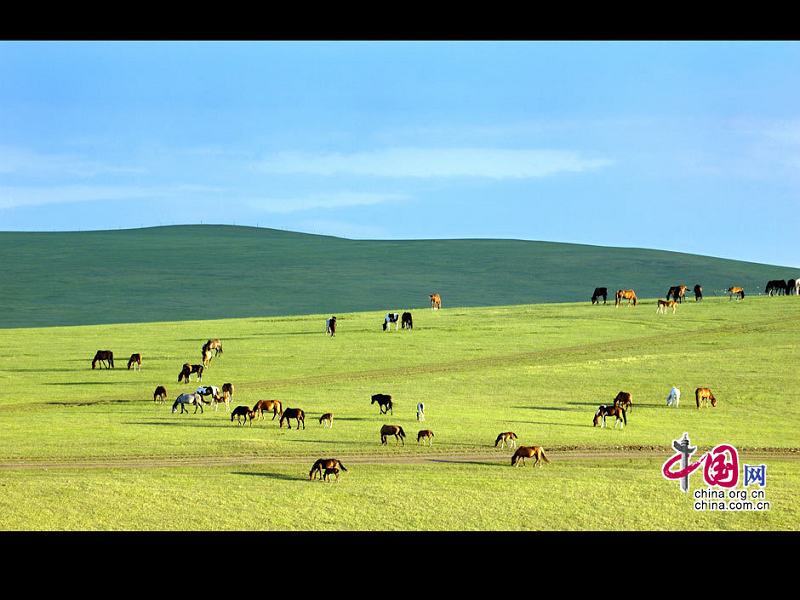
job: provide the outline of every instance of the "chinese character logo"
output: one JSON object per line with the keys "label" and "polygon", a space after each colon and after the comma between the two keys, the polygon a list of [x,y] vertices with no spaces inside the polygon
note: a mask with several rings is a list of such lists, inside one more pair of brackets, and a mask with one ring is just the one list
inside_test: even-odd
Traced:
{"label": "chinese character logo", "polygon": [[753,466],[745,464],[744,467],[744,486],[746,487],[754,483],[763,488],[766,486],[766,465],[762,464],[757,466]]}
{"label": "chinese character logo", "polygon": [[[690,462],[691,455],[696,451],[696,447],[691,447],[687,433],[684,434],[682,439],[673,441],[673,447],[677,453],[662,465],[662,475],[669,480],[679,480],[682,492],[688,492],[689,487],[688,482],[689,476],[702,465],[705,483],[709,486],[719,486],[727,488],[734,488],[739,482],[739,467],[738,452],[735,447],[728,444],[721,444],[704,454],[695,462]],[[673,466],[680,461],[680,466],[679,470],[673,470]]]}

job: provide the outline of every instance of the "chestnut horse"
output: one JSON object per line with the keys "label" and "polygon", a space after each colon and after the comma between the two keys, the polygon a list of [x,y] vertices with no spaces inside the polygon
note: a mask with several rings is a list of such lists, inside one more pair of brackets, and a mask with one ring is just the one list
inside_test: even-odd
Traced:
{"label": "chestnut horse", "polygon": [[614,429],[619,423],[623,423],[622,428],[627,424],[626,413],[625,409],[618,405],[614,406],[601,405],[595,415],[593,421],[593,426],[596,426],[602,417],[602,428],[605,428],[606,424],[606,416],[615,416],[615,422]]}
{"label": "chestnut horse", "polygon": [[167,396],[167,391],[164,386],[158,385],[154,392],[154,402],[158,402],[163,403]]}
{"label": "chestnut horse", "polygon": [[253,411],[257,413],[259,419],[263,417],[263,413],[273,412],[273,416],[272,420],[283,415],[283,408],[281,400],[259,400],[253,408]]}
{"label": "chestnut horse", "polygon": [[387,436],[391,435],[395,436],[396,440],[400,441],[404,444],[404,440],[406,436],[405,432],[401,426],[393,425],[383,425],[380,431],[382,445],[387,445]]}
{"label": "chestnut horse", "polygon": [[179,384],[182,380],[186,383],[189,383],[189,376],[193,373],[197,373],[198,379],[196,380],[201,381],[204,368],[202,365],[192,365],[185,363],[182,368],[181,372],[179,373],[178,380]]}
{"label": "chestnut horse", "polygon": [[433,310],[437,310],[441,308],[441,299],[440,294],[436,293],[428,294],[431,302],[431,307]]}
{"label": "chestnut horse", "polygon": [[505,447],[507,441],[512,448],[517,448],[516,440],[518,439],[516,434],[513,432],[505,432],[498,435],[495,444],[495,449],[502,441],[501,448]]}
{"label": "chestnut horse", "polygon": [[291,429],[290,419],[296,419],[297,423],[297,429],[300,429],[300,424],[302,421],[303,429],[305,429],[305,415],[303,410],[298,408],[288,408],[284,410],[279,422],[279,427],[282,428],[282,425],[285,419],[287,422],[288,429]]}
{"label": "chestnut horse", "polygon": [[430,447],[432,445],[432,440],[435,434],[430,430],[422,430],[418,432],[418,445],[422,439],[427,439]]}
{"label": "chestnut horse", "polygon": [[729,300],[732,300],[733,295],[738,295],[740,300],[744,298],[745,294],[744,292],[744,288],[740,287],[730,287],[727,291],[729,294]]}
{"label": "chestnut horse", "polygon": [[617,395],[614,400],[614,406],[620,406],[627,410],[632,410],[632,394],[628,392],[620,391]]}
{"label": "chestnut horse", "polygon": [[674,300],[663,300],[659,299],[658,302],[657,313],[667,314],[666,313],[667,308],[672,308],[672,313],[675,314],[677,306],[677,302]]}
{"label": "chestnut horse", "polygon": [[129,371],[133,365],[135,370],[141,370],[142,357],[140,353],[135,353],[130,356],[127,367]]}
{"label": "chestnut horse", "polygon": [[711,407],[716,407],[717,403],[717,400],[710,389],[705,387],[697,388],[695,393],[696,397],[696,403],[698,410],[702,404],[707,404],[710,399]]}
{"label": "chestnut horse", "polygon": [[529,447],[525,446],[520,446],[512,457],[511,462],[511,466],[518,466],[518,463],[524,466],[526,458],[535,458],[534,467],[538,464],[541,468],[540,460],[549,463],[549,459],[545,455],[543,447],[537,446],[533,446]]}
{"label": "chestnut horse", "polygon": [[330,459],[318,459],[313,465],[309,473],[309,479],[312,480],[318,474],[321,480],[323,476],[323,469],[342,468],[340,469],[346,472],[347,470],[343,464],[338,459],[332,458]]}
{"label": "chestnut horse", "polygon": [[621,289],[616,292],[615,308],[621,305],[622,300],[628,300],[628,305],[629,307],[632,301],[634,307],[637,305],[637,298],[634,290],[625,290]]}
{"label": "chestnut horse", "polygon": [[113,352],[109,350],[98,350],[95,355],[92,361],[92,369],[95,369],[98,360],[101,364],[101,368],[104,361],[106,364],[106,368],[114,368]]}

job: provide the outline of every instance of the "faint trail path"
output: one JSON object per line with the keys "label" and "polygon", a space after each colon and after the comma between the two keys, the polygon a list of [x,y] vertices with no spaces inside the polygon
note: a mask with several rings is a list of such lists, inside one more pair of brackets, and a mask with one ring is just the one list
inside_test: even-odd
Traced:
{"label": "faint trail path", "polygon": [[[248,456],[171,458],[167,457],[99,459],[80,459],[59,461],[51,460],[7,460],[0,463],[0,470],[101,469],[118,469],[123,468],[138,469],[161,468],[221,467],[295,464],[310,465],[319,455],[281,457],[277,456],[261,457]],[[473,453],[406,454],[377,456],[373,455],[350,455],[344,454],[336,456],[345,464],[370,464],[377,465],[400,464],[473,463],[490,465],[509,463],[513,452],[509,450],[498,450],[493,452]],[[574,450],[547,450],[548,457],[553,462],[587,460],[661,459],[665,460],[670,457],[670,449],[596,449]],[[773,449],[740,450],[741,458],[745,460],[792,459],[800,461],[800,448],[777,448]]]}

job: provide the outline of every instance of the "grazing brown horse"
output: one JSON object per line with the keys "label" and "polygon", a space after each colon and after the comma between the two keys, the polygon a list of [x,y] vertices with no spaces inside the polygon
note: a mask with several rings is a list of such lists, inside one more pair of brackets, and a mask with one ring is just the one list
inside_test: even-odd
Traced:
{"label": "grazing brown horse", "polygon": [[252,426],[252,422],[256,417],[255,411],[246,406],[237,406],[231,413],[231,423],[236,418],[238,424],[243,425],[242,418],[246,423],[249,417],[250,426]]}
{"label": "grazing brown horse", "polygon": [[518,439],[516,434],[513,432],[505,432],[498,435],[495,444],[495,449],[502,441],[501,448],[505,447],[507,441],[512,448],[517,448],[516,440]]}
{"label": "grazing brown horse", "polygon": [[543,447],[537,446],[533,446],[529,447],[525,446],[520,446],[512,457],[511,462],[511,466],[525,465],[525,458],[535,458],[534,467],[538,464],[541,468],[540,460],[549,463],[549,459],[545,455]]}
{"label": "grazing brown horse", "polygon": [[432,445],[432,440],[435,434],[430,430],[422,430],[418,432],[418,445],[422,439],[427,439],[430,447]]}
{"label": "grazing brown horse", "polygon": [[380,414],[386,414],[389,410],[393,414],[392,396],[384,394],[376,394],[371,396],[371,405],[377,403],[379,404]]}
{"label": "grazing brown horse", "polygon": [[203,365],[192,365],[185,363],[182,368],[181,372],[179,373],[178,380],[179,384],[182,380],[186,383],[189,383],[189,376],[193,373],[197,373],[198,379],[196,380],[201,381],[204,368]]}
{"label": "grazing brown horse", "polygon": [[334,475],[337,483],[339,479],[339,470],[336,466],[331,468],[326,468],[324,471],[324,475],[323,477],[325,481],[329,481],[330,475]]}
{"label": "grazing brown horse", "polygon": [[672,308],[672,313],[675,314],[677,306],[677,302],[674,300],[663,300],[659,299],[658,302],[657,313],[667,314],[666,313],[667,308]]}
{"label": "grazing brown horse", "polygon": [[282,425],[285,419],[287,422],[288,429],[291,429],[290,419],[297,419],[297,429],[300,429],[300,424],[302,421],[303,429],[305,429],[305,415],[303,410],[298,408],[288,408],[284,410],[279,422],[279,427],[282,428]]}
{"label": "grazing brown horse", "polygon": [[333,413],[325,413],[319,418],[319,422],[323,427],[327,426],[328,428],[332,428],[333,418]]}
{"label": "grazing brown horse", "polygon": [[438,293],[428,294],[431,302],[431,306],[433,310],[437,310],[441,308],[441,296]]}
{"label": "grazing brown horse", "polygon": [[628,392],[620,391],[617,395],[614,400],[614,406],[620,406],[626,410],[632,410],[632,394]]}
{"label": "grazing brown horse", "polygon": [[695,296],[696,302],[702,300],[703,298],[702,290],[702,286],[698,284],[696,284],[693,289]]}
{"label": "grazing brown horse", "polygon": [[158,402],[163,403],[167,396],[167,391],[164,386],[158,385],[155,390],[153,395],[154,399],[154,402]]}
{"label": "grazing brown horse", "polygon": [[593,426],[596,426],[602,417],[602,424],[601,428],[605,428],[606,424],[606,416],[615,416],[615,423],[614,428],[616,428],[617,424],[622,423],[621,428],[627,425],[626,413],[625,409],[618,405],[613,406],[601,405],[595,415],[593,421]]}
{"label": "grazing brown horse", "polygon": [[632,301],[634,307],[637,305],[637,298],[634,290],[625,290],[621,289],[616,292],[615,307],[621,306],[622,300],[628,300],[628,305],[629,307]]}
{"label": "grazing brown horse", "polygon": [[380,431],[382,445],[387,445],[387,436],[391,435],[395,436],[396,440],[402,441],[403,446],[406,435],[401,426],[393,425],[383,425]]}
{"label": "grazing brown horse", "polygon": [[744,288],[740,287],[730,287],[727,291],[729,294],[729,300],[732,300],[733,295],[738,295],[740,300],[744,298],[745,294],[744,292]]}
{"label": "grazing brown horse", "polygon": [[210,364],[210,362],[214,355],[213,355],[211,350],[207,349],[204,347],[202,350],[202,362],[203,366],[208,367]]}
{"label": "grazing brown horse", "polygon": [[133,365],[135,369],[141,370],[142,357],[140,353],[135,353],[130,356],[127,367],[129,371]]}
{"label": "grazing brown horse", "polygon": [[696,397],[696,403],[698,410],[701,406],[701,404],[707,404],[710,399],[711,407],[716,407],[717,403],[717,400],[710,389],[705,387],[697,388],[695,393]]}
{"label": "grazing brown horse", "polygon": [[319,475],[321,480],[323,476],[323,469],[342,468],[340,469],[346,472],[347,470],[343,464],[337,459],[331,458],[329,459],[318,459],[313,465],[309,473],[309,479],[313,480],[315,475]]}
{"label": "grazing brown horse", "polygon": [[103,363],[106,362],[106,368],[114,368],[113,352],[109,350],[98,350],[95,355],[92,361],[92,369],[95,369],[97,362],[100,362],[102,368]]}
{"label": "grazing brown horse", "polygon": [[221,342],[219,339],[209,339],[202,347],[202,352],[204,353],[208,350],[213,350],[216,356],[219,354],[223,353],[223,350]]}
{"label": "grazing brown horse", "polygon": [[281,400],[259,400],[253,408],[253,411],[257,413],[259,419],[262,418],[264,413],[272,412],[273,416],[272,420],[283,415],[283,408]]}
{"label": "grazing brown horse", "polygon": [[676,286],[670,287],[668,291],[666,296],[666,300],[670,300],[670,296],[673,300],[682,303],[682,301],[685,296],[686,290],[687,292],[689,286],[683,285]]}

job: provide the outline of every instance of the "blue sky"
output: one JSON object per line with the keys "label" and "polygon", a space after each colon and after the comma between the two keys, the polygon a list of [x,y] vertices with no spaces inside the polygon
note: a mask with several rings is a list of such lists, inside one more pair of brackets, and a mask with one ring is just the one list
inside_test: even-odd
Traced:
{"label": "blue sky", "polygon": [[219,42],[72,42],[66,43],[0,42],[0,230],[89,230],[203,222],[261,226],[363,239],[461,238],[510,238],[666,249],[800,267],[800,44],[769,42]]}

